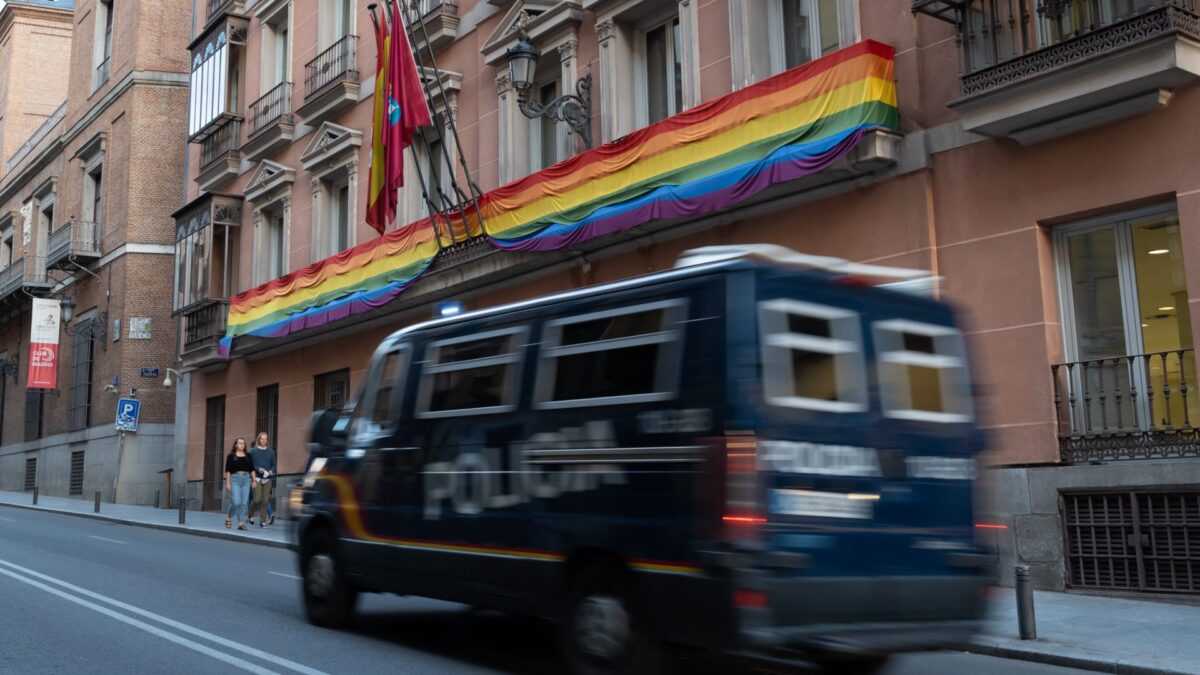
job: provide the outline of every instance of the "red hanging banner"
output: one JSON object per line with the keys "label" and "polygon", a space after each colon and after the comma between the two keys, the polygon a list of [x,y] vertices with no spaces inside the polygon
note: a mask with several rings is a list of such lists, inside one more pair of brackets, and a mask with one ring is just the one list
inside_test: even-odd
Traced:
{"label": "red hanging banner", "polygon": [[35,298],[32,305],[32,314],[27,389],[55,389],[57,385],[58,347],[60,312],[60,304],[58,300]]}

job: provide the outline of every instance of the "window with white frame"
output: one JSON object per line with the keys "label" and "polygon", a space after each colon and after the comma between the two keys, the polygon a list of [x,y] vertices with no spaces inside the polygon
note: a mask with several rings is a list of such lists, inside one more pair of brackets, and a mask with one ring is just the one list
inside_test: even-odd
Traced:
{"label": "window with white frame", "polygon": [[318,15],[320,46],[321,50],[329,47],[340,40],[355,33],[355,4],[353,0],[319,0]]}
{"label": "window with white frame", "polygon": [[550,408],[669,400],[676,395],[680,373],[681,333],[677,328],[686,315],[686,303],[681,299],[601,311],[547,323],[537,388],[539,407]]}
{"label": "window with white frame", "polygon": [[867,410],[867,386],[859,314],[850,310],[783,298],[760,302],[758,308],[762,355],[762,374],[766,401],[773,405],[830,412],[859,412]]}
{"label": "window with white frame", "polygon": [[640,126],[656,123],[681,111],[683,107],[683,49],[680,20],[677,14],[666,19],[647,25],[639,34],[638,51],[638,75],[641,85],[638,90],[641,95],[639,115]]}
{"label": "window with white frame", "polygon": [[289,13],[286,4],[283,9],[271,16],[268,20],[264,20],[262,26],[262,84],[259,91],[264,95],[275,87],[290,80],[290,44]]}
{"label": "window with white frame", "polygon": [[[561,142],[561,123],[547,116],[531,120],[530,142],[531,173],[555,164],[563,158],[563,148]],[[530,95],[540,104],[544,106],[555,100],[560,94],[561,78],[556,67],[552,74],[536,82]]]}
{"label": "window with white frame", "polygon": [[53,185],[45,188],[37,197],[37,227],[40,232],[48,234],[54,231],[55,223],[55,212],[56,196]]}
{"label": "window with white frame", "polygon": [[103,181],[103,164],[102,160],[97,162],[90,168],[85,171],[83,214],[85,221],[99,224],[104,222]]}
{"label": "window with white frame", "polygon": [[15,232],[11,224],[0,225],[0,270],[5,269],[12,263],[15,252]]}
{"label": "window with white frame", "polygon": [[436,341],[429,346],[423,370],[418,417],[432,417],[503,412],[515,406],[517,374],[527,329],[519,327]]}
{"label": "window with white frame", "polygon": [[736,89],[834,52],[859,40],[858,14],[858,0],[730,0],[731,64]]}
{"label": "window with white frame", "polygon": [[877,369],[884,413],[887,417],[925,422],[965,422],[971,420],[971,402],[962,333],[952,327],[900,319],[893,319],[873,323]]}
{"label": "window with white frame", "polygon": [[349,248],[352,223],[352,215],[350,211],[349,186],[345,178],[341,178],[330,181],[326,181],[328,185],[327,190],[331,198],[328,205],[327,218],[327,240],[330,254],[336,253]]}
{"label": "window with white frame", "polygon": [[263,225],[265,229],[263,236],[263,278],[259,283],[280,277],[287,272],[286,239],[286,227],[284,214],[281,207],[264,211]]}

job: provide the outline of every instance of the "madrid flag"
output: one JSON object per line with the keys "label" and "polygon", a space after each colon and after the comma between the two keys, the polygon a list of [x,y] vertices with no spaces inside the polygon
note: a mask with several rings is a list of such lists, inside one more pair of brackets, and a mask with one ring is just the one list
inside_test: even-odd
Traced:
{"label": "madrid flag", "polygon": [[387,155],[387,173],[389,194],[393,202],[393,214],[398,188],[404,186],[403,169],[403,150],[411,144],[414,132],[420,127],[433,125],[402,18],[402,12],[398,0],[390,0],[394,19],[390,61],[388,68],[389,80]]}

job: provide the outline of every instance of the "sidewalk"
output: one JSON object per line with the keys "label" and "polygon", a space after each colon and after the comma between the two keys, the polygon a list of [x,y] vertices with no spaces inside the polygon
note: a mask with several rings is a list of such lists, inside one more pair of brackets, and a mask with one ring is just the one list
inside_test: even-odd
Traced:
{"label": "sidewalk", "polygon": [[[1134,675],[1200,675],[1200,606],[1052,592],[1035,592],[1035,605],[1038,639],[1026,642],[1018,638],[1014,591],[1006,588],[994,588],[991,595],[989,616],[984,631],[968,646],[966,651],[1009,658],[1096,671]],[[41,496],[37,507],[32,507],[32,493],[0,491],[0,508],[15,507],[79,515],[114,522],[279,547],[286,547],[286,521],[277,520],[274,526],[243,531],[224,529],[224,514],[196,511],[186,512],[186,525],[179,525],[177,510],[101,503],[101,514],[93,514],[93,501]]]}
{"label": "sidewalk", "polygon": [[94,514],[94,501],[40,495],[38,506],[32,506],[32,493],[0,491],[0,508],[14,507],[70,514],[125,524],[278,547],[287,547],[286,534],[287,522],[278,518],[273,525],[261,528],[256,525],[244,531],[236,530],[236,521],[231,529],[224,528],[224,514],[200,511],[187,511],[184,525],[178,524],[178,510],[101,502],[100,514]]}
{"label": "sidewalk", "polygon": [[1200,674],[1200,606],[1054,592],[1035,592],[1035,604],[1037,640],[1019,640],[1014,590],[996,587],[992,592],[988,622],[983,633],[967,649],[971,652],[1110,673],[1150,675]]}

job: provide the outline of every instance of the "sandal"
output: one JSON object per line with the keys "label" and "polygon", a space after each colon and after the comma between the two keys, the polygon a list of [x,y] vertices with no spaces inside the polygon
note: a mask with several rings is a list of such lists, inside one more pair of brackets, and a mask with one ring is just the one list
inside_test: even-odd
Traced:
{"label": "sandal", "polygon": [[246,523],[243,523],[239,524],[237,529],[242,530],[246,530],[247,528],[245,524]]}
{"label": "sandal", "polygon": [[227,529],[231,528],[232,523],[230,518],[226,518],[225,522],[225,526]]}

